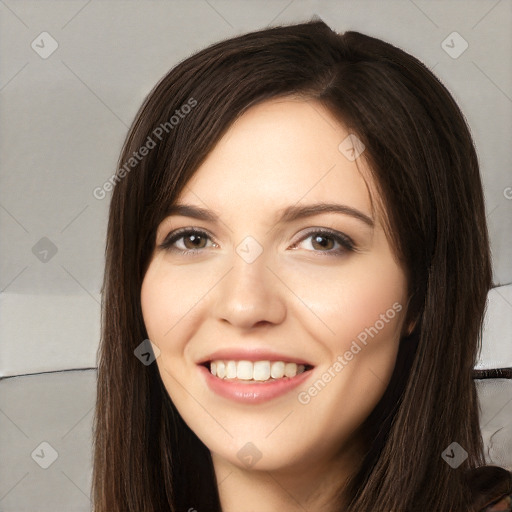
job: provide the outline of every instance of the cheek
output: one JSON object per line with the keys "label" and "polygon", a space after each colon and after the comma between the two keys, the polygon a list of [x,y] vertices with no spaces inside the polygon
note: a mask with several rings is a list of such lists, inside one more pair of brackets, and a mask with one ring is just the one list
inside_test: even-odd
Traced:
{"label": "cheek", "polygon": [[[195,294],[187,294],[191,283],[180,277],[180,272],[170,272],[168,267],[157,260],[150,265],[144,278],[141,289],[141,307],[148,338],[159,348],[160,353],[156,360],[156,364],[163,382],[172,399],[180,403],[181,387],[178,383],[183,381],[183,374],[185,370],[181,362],[183,354],[186,349],[186,341],[192,334],[190,330],[195,323],[194,318],[195,311],[193,306],[200,296],[195,298]],[[200,290],[195,288],[198,295]]]}
{"label": "cheek", "polygon": [[141,291],[141,306],[144,322],[148,336],[153,342],[158,342],[163,336],[166,330],[164,319],[166,318],[168,305],[164,292],[165,288],[161,282],[156,278],[156,274],[150,266],[147,271],[142,284]]}
{"label": "cheek", "polygon": [[332,353],[347,350],[351,340],[359,338],[361,342],[370,338],[369,332],[373,333],[372,339],[376,338],[378,330],[378,339],[398,338],[403,320],[406,300],[406,282],[402,270],[391,261],[367,255],[369,257],[349,262],[344,266],[319,266],[314,269],[297,266],[281,270],[281,274],[302,303],[297,305],[296,314],[313,339],[323,340]]}
{"label": "cheek", "polygon": [[381,288],[374,282],[374,286],[368,288],[360,286],[348,287],[330,317],[326,312],[324,319],[335,333],[326,332],[320,337],[317,332],[316,340],[324,347],[327,358],[318,370],[317,378],[310,385],[299,390],[298,400],[304,407],[304,415],[322,419],[322,442],[326,451],[334,439],[341,439],[360,426],[374,408],[386,390],[393,372],[399,347],[400,333],[405,309],[403,303],[403,290],[394,282],[390,282],[388,287]]}
{"label": "cheek", "polygon": [[397,275],[396,281],[389,282],[385,279],[376,282],[354,286],[353,291],[343,297],[342,314],[338,324],[339,328],[352,339],[356,339],[362,343],[371,340],[378,341],[382,339],[382,343],[398,341],[403,319],[404,303],[405,297],[403,289],[395,284],[399,279]]}
{"label": "cheek", "polygon": [[208,283],[200,272],[171,271],[172,267],[159,260],[156,260],[150,264],[143,281],[141,289],[141,306],[145,325],[149,337],[158,344],[167,344],[186,323],[193,321],[197,309],[197,305],[208,288]]}

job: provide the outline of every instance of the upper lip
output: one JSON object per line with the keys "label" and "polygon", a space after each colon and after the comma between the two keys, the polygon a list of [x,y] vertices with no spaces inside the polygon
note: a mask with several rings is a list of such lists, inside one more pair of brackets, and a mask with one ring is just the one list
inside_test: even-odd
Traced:
{"label": "upper lip", "polygon": [[253,348],[228,348],[217,350],[209,355],[199,360],[197,364],[201,365],[212,361],[221,360],[233,360],[238,361],[242,360],[253,361],[277,361],[292,362],[310,366],[314,366],[313,364],[303,358],[291,355],[287,355],[271,351],[267,349]]}

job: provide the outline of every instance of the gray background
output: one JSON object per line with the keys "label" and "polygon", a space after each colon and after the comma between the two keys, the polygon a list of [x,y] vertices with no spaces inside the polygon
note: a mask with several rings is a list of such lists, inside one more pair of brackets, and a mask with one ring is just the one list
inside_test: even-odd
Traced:
{"label": "gray background", "polygon": [[[124,137],[138,107],[154,84],[176,63],[213,42],[265,26],[309,20],[316,13],[336,31],[356,30],[384,39],[417,56],[439,76],[461,106],[474,135],[482,169],[497,288],[490,292],[484,344],[477,368],[512,367],[512,238],[512,175],[511,171],[512,79],[512,4],[511,0],[445,1],[339,1],[237,1],[233,0],[149,1],[0,1],[0,235],[0,511],[65,511],[90,509],[91,425],[95,397],[96,357],[99,335],[100,292],[109,196],[99,201],[91,193],[113,174]],[[482,412],[482,431],[487,444],[489,460],[512,468],[512,381],[478,381]],[[59,47],[48,56],[53,44]]]}

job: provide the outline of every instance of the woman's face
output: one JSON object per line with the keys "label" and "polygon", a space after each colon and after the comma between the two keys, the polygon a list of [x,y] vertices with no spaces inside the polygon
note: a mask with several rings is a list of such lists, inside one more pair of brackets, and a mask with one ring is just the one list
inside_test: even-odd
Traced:
{"label": "woman's face", "polygon": [[[245,468],[272,470],[310,467],[333,463],[383,395],[394,368],[407,301],[405,272],[395,259],[378,217],[373,211],[363,171],[373,191],[363,158],[350,151],[350,135],[331,113],[318,102],[288,98],[267,101],[249,109],[229,129],[183,190],[177,202],[190,208],[170,215],[158,226],[155,249],[142,286],[141,298],[144,320],[150,340],[161,351],[156,361],[164,385],[183,419],[210,450],[215,460]],[[210,217],[193,215],[206,209]],[[184,228],[195,231],[171,236]],[[332,205],[321,211],[311,205]],[[212,360],[218,375],[213,376],[210,369]],[[166,248],[158,247],[167,240]]]}

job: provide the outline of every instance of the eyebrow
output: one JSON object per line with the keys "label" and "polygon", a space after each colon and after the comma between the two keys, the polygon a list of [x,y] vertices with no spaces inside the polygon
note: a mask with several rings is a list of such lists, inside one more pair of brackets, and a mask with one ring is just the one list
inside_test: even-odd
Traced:
{"label": "eyebrow", "polygon": [[[279,211],[280,216],[276,223],[285,223],[304,218],[324,213],[338,213],[350,216],[364,223],[373,228],[374,226],[374,221],[371,217],[352,207],[345,205],[334,203],[317,203],[301,206],[291,205]],[[219,216],[215,213],[206,209],[186,204],[176,204],[170,206],[167,212],[167,216],[178,215],[184,216],[206,221],[215,222],[219,222]]]}

